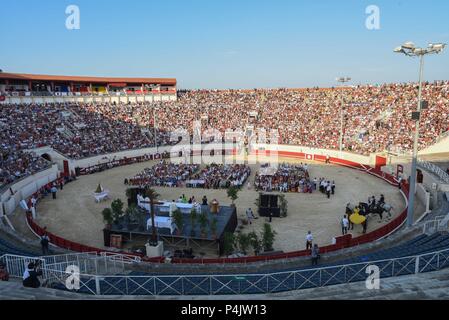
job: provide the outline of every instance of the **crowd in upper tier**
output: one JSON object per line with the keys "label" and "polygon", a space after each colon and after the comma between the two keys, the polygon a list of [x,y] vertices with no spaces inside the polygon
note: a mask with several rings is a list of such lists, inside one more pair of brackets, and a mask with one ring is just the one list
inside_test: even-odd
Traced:
{"label": "crowd in upper tier", "polygon": [[[23,152],[23,150],[48,145],[69,157],[75,159],[130,149],[149,147],[157,145],[170,144],[170,132],[183,127],[192,134],[192,121],[199,120],[202,124],[202,130],[214,129],[219,131],[243,129],[253,125],[255,129],[278,129],[280,143],[332,149],[339,149],[340,113],[344,114],[344,150],[365,154],[380,151],[404,152],[412,149],[414,122],[410,117],[417,105],[418,88],[416,83],[409,83],[347,88],[291,90],[287,89],[217,90],[184,91],[180,93],[177,101],[160,103],[116,104],[105,103],[85,104],[38,104],[0,105],[0,144],[1,148],[0,187],[47,165],[44,161]],[[423,99],[429,101],[429,107],[423,111],[420,132],[420,149],[433,144],[439,136],[449,130],[449,81],[434,82],[423,85]]]}

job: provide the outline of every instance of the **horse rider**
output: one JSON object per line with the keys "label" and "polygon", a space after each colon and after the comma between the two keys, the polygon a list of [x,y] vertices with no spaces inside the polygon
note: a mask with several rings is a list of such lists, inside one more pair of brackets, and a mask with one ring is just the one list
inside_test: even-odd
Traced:
{"label": "horse rider", "polygon": [[381,194],[380,197],[379,202],[378,200],[379,205],[385,204],[385,198],[383,194]]}

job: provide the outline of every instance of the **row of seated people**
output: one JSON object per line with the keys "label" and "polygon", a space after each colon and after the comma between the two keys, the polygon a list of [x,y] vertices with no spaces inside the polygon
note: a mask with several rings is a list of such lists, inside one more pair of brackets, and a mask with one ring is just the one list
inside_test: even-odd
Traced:
{"label": "row of seated people", "polygon": [[[16,104],[2,104],[0,111],[0,139],[3,149],[17,158],[24,159],[23,150],[49,145],[72,159],[77,159],[126,150],[172,144],[170,132],[183,127],[193,135],[192,121],[201,120],[203,131],[214,129],[223,134],[227,130],[245,130],[250,125],[268,130],[278,129],[280,143],[327,149],[339,149],[340,117],[334,116],[344,111],[344,150],[367,155],[373,152],[388,150],[395,152],[406,152],[412,150],[414,122],[410,117],[417,105],[417,83],[394,83],[381,85],[369,85],[347,88],[290,90],[286,89],[224,90],[200,90],[181,92],[177,101],[158,103],[145,102],[133,104],[97,103]],[[441,81],[433,83],[425,83],[423,89],[423,99],[429,101],[429,108],[423,111],[419,145],[421,149],[433,144],[440,135],[449,130],[449,81]],[[19,165],[13,174],[28,175],[27,169]],[[2,163],[1,169],[5,170],[7,166]]]}
{"label": "row of seated people", "polygon": [[239,188],[244,185],[245,182],[251,174],[251,170],[248,166],[244,165],[237,164],[233,165],[229,164],[224,165],[222,164],[212,164],[208,165],[198,173],[194,174],[188,182],[186,187],[200,187],[208,189],[214,189],[227,188],[231,186],[234,186]]}
{"label": "row of seated people", "polygon": [[155,165],[150,168],[146,168],[140,173],[129,179],[126,183],[131,185],[148,186],[157,186],[180,187],[184,184],[186,180],[190,178],[193,173],[199,170],[199,165],[195,164],[177,164],[169,162],[164,160],[160,160],[158,164]]}
{"label": "row of seated people", "polygon": [[195,164],[180,164],[170,163],[162,159],[159,163],[150,168],[143,169],[144,171],[125,181],[125,184],[144,186],[190,187],[215,188],[213,189],[223,188],[227,188],[231,186],[241,187],[250,175],[251,171],[249,167],[244,165],[220,165],[212,164],[201,170],[199,165]]}
{"label": "row of seated people", "polygon": [[280,165],[275,172],[265,169],[273,169],[267,166],[262,166],[260,171],[256,173],[255,181],[254,184],[257,191],[261,191],[269,192],[273,191],[286,192],[291,192],[310,193],[314,190],[314,185],[309,176],[307,164],[296,165],[286,164],[285,163]]}

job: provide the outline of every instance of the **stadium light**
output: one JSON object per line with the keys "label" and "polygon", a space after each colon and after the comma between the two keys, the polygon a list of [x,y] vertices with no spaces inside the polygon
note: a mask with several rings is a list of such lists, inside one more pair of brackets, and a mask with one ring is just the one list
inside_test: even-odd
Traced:
{"label": "stadium light", "polygon": [[[340,131],[339,146],[340,154],[343,150],[343,128],[344,114],[343,103],[344,103],[343,99],[341,99],[340,110]],[[350,77],[338,77],[337,76],[336,81],[342,83],[342,86],[344,86],[344,84],[352,80]]]}
{"label": "stadium light", "polygon": [[427,48],[418,48],[411,42],[406,42],[401,46],[394,49],[394,52],[398,53],[402,53],[408,56],[420,58],[419,81],[418,104],[417,111],[413,113],[412,119],[415,120],[415,127],[411,174],[409,185],[409,201],[407,215],[407,226],[410,227],[413,225],[414,215],[414,208],[416,187],[417,165],[417,160],[419,136],[419,131],[421,112],[427,104],[422,102],[422,84],[423,78],[424,56],[428,54],[437,54],[442,53],[447,44],[441,43],[429,44]]}

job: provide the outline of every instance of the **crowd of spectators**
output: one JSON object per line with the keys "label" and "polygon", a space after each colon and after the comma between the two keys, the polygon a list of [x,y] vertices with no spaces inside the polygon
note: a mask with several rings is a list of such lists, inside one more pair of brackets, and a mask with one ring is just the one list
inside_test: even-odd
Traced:
{"label": "crowd of spectators", "polygon": [[260,171],[256,173],[255,182],[254,181],[256,191],[262,191],[269,192],[273,191],[286,192],[290,192],[311,193],[314,189],[313,184],[309,177],[308,168],[307,164],[302,164],[300,165],[282,164],[273,172],[269,172],[270,167],[262,166]]}
{"label": "crowd of spectators", "polygon": [[231,164],[222,165],[224,164],[212,164],[208,165],[198,173],[194,174],[189,182],[188,187],[202,187],[208,189],[214,189],[227,188],[231,186],[234,186],[239,188],[244,185],[245,182],[252,172],[249,166],[238,164],[231,165]]}
{"label": "crowd of spectators", "polygon": [[7,185],[16,181],[22,178],[30,175],[34,173],[42,170],[50,166],[50,163],[42,158],[37,156],[33,153],[27,153],[20,150],[16,152],[12,152],[12,150],[3,149],[4,147],[2,144],[2,150],[0,150],[0,190]]}
{"label": "crowd of spectators", "polygon": [[197,187],[218,189],[221,188],[227,188],[231,186],[241,187],[252,172],[249,167],[244,165],[219,165],[215,164],[207,165],[204,169],[200,170],[200,166],[196,164],[180,164],[170,163],[162,160],[151,168],[147,168],[142,172],[125,182],[131,185],[150,186],[185,187]]}
{"label": "crowd of spectators", "polygon": [[199,170],[199,165],[195,164],[176,164],[162,160],[157,164],[150,168],[146,168],[140,173],[133,177],[127,182],[132,185],[147,186],[160,186],[177,187],[181,187],[184,182],[191,177],[192,174]]}
{"label": "crowd of spectators", "polygon": [[[415,123],[410,117],[417,104],[418,88],[416,83],[371,85],[347,88],[307,89],[204,90],[186,91],[179,93],[178,101],[130,104],[116,103],[18,104],[3,104],[0,108],[0,131],[2,154],[0,175],[2,184],[7,184],[15,179],[40,169],[45,163],[22,151],[42,146],[51,146],[71,159],[77,159],[125,150],[171,144],[170,132],[183,128],[193,135],[192,121],[201,121],[203,132],[213,129],[223,133],[227,130],[246,130],[250,125],[257,129],[278,129],[280,143],[330,149],[339,149],[340,111],[344,113],[344,150],[366,155],[370,153],[387,150],[400,153],[411,151],[413,144],[413,134]],[[429,101],[429,107],[423,111],[420,132],[420,150],[434,143],[438,137],[449,130],[449,81],[423,84],[423,99]]]}

